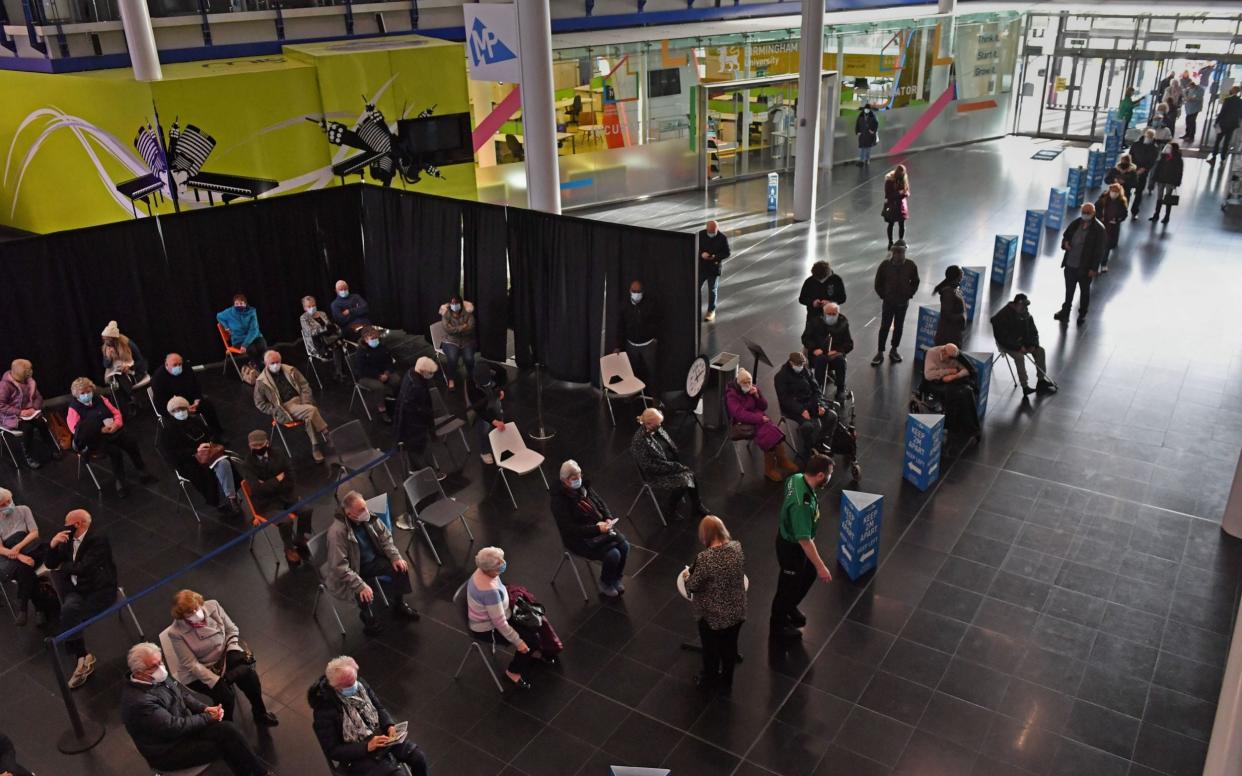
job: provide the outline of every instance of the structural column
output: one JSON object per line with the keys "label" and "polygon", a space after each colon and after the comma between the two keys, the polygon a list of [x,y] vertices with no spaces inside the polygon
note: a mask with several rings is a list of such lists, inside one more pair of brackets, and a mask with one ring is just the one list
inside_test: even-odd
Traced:
{"label": "structural column", "polygon": [[549,0],[516,0],[521,77],[520,86],[521,91],[528,204],[531,209],[558,214],[561,210],[555,116]]}
{"label": "structural column", "polygon": [[146,0],[119,0],[119,6],[125,37],[135,79],[139,81],[155,81],[162,80],[162,73],[152,25]]}
{"label": "structural column", "polygon": [[800,71],[798,97],[796,136],[796,154],[794,184],[794,218],[800,221],[810,220],[814,215],[819,167],[820,122],[821,110],[824,15],[824,0],[804,0],[802,8],[800,50]]}

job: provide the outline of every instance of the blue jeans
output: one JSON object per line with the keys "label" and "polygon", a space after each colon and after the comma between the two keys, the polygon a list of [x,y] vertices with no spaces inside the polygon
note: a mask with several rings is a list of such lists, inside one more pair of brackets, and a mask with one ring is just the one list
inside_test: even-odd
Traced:
{"label": "blue jeans", "polygon": [[707,284],[708,298],[708,312],[712,312],[716,309],[720,276],[716,275],[705,276],[701,277],[701,284]]}
{"label": "blue jeans", "polygon": [[869,146],[865,147],[859,146],[859,160],[865,162],[869,162],[871,155],[872,149],[873,148]]}
{"label": "blue jeans", "polygon": [[473,344],[460,347],[448,342],[442,342],[441,347],[445,355],[447,376],[450,380],[454,379],[457,373],[457,365],[460,357],[464,360],[468,376],[473,374],[477,349]]}
{"label": "blue jeans", "polygon": [[233,469],[231,463],[227,459],[216,462],[211,468],[214,475],[218,483],[222,494],[230,500],[236,497],[236,489]]}
{"label": "blue jeans", "polygon": [[606,585],[614,585],[622,579],[630,546],[623,534],[617,533],[614,540],[583,554],[583,557],[602,562],[601,582]]}

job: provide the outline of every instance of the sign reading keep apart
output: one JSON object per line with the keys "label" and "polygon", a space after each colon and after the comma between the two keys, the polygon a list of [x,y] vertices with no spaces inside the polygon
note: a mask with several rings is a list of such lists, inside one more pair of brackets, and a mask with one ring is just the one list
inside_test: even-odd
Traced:
{"label": "sign reading keep apart", "polygon": [[516,6],[508,3],[486,4],[471,4],[463,4],[467,60],[471,80],[516,83],[520,81],[520,65],[516,13]]}

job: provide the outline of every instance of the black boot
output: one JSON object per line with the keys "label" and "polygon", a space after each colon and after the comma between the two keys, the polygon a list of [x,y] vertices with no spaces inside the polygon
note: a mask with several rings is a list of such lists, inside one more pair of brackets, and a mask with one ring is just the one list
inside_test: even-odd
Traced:
{"label": "black boot", "polygon": [[25,599],[17,601],[15,619],[15,625],[19,626],[25,626],[28,621],[28,617],[27,613],[28,603]]}

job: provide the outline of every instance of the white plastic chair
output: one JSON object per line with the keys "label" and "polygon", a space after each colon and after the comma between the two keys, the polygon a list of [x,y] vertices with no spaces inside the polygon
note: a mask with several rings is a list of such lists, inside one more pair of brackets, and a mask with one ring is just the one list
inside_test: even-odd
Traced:
{"label": "white plastic chair", "polygon": [[10,444],[9,437],[11,436],[15,440],[19,440],[24,436],[24,432],[16,429],[10,429],[0,426],[0,438],[13,464],[14,468],[20,470],[20,465]]}
{"label": "white plastic chair", "polygon": [[515,423],[507,423],[503,431],[494,427],[489,433],[488,437],[494,460],[509,493],[513,506],[517,510],[517,503],[507,480],[506,471],[512,471],[519,475],[524,475],[538,469],[546,489],[550,488],[541,467],[545,457],[527,447]]}
{"label": "white plastic chair", "polygon": [[[443,321],[438,321],[431,324],[429,328],[429,332],[431,343],[436,355],[437,360],[440,366],[439,373],[447,388],[448,384],[447,370],[448,366],[446,361],[447,357],[442,348],[442,344],[447,335]],[[456,363],[451,366],[456,370]]]}
{"label": "white plastic chair", "polygon": [[646,409],[645,383],[635,376],[628,355],[623,352],[604,355],[600,360],[601,383],[608,406],[612,423],[616,425],[611,400],[613,394],[619,398],[630,398],[639,395]]}

